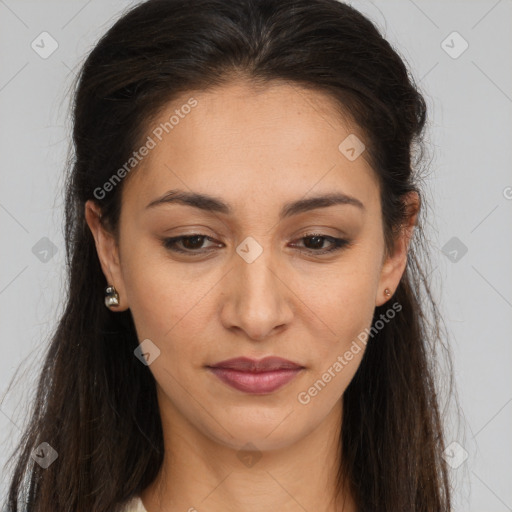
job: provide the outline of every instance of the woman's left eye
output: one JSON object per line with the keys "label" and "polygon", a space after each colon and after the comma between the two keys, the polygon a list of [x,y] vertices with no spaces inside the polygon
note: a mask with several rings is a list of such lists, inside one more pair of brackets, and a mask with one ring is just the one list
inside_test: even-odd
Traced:
{"label": "woman's left eye", "polygon": [[[191,255],[211,252],[211,248],[208,250],[204,250],[203,243],[207,240],[214,242],[214,240],[206,235],[198,234],[182,236],[169,238],[165,238],[162,242],[165,248],[175,252],[186,253]],[[336,251],[341,249],[351,244],[348,240],[315,233],[316,234],[308,234],[298,240],[308,241],[306,245],[310,245],[312,247],[305,247],[305,251],[316,255],[320,255]],[[326,241],[330,243],[330,247],[326,249],[323,245]]]}
{"label": "woman's left eye", "polygon": [[350,244],[349,240],[329,236],[327,235],[317,234],[307,234],[299,240],[310,240],[309,245],[318,248],[318,247],[322,248],[325,241],[329,242],[331,245],[329,248],[321,250],[311,249],[306,247],[306,250],[317,255],[320,255],[340,250]]}

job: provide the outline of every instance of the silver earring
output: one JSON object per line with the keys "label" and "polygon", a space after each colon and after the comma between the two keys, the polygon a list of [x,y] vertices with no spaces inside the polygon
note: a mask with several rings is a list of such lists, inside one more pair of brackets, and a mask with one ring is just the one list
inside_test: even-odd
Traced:
{"label": "silver earring", "polygon": [[105,289],[105,304],[108,308],[115,307],[119,306],[119,295],[114,286],[109,285]]}

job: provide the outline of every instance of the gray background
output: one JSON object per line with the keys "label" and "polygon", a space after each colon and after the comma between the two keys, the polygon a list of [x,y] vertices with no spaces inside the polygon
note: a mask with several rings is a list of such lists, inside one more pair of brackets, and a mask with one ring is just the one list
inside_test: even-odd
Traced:
{"label": "gray background", "polygon": [[[430,205],[429,237],[434,248],[432,284],[446,322],[454,355],[456,383],[463,413],[461,425],[448,410],[449,443],[456,440],[455,457],[468,452],[468,459],[450,471],[457,487],[455,510],[474,512],[503,512],[512,510],[512,374],[509,367],[512,359],[512,229],[512,64],[512,1],[437,1],[404,0],[380,2],[350,2],[377,23],[410,66],[426,98],[430,113],[428,139],[432,153],[431,174],[427,182]],[[70,132],[68,87],[87,52],[123,10],[134,3],[118,1],[29,1],[0,0],[0,156],[0,263],[0,462],[3,466],[26,421],[26,415],[43,352],[62,307],[64,252],[62,229],[62,184]],[[39,52],[51,50],[51,42],[43,32],[48,32],[59,47],[44,59],[30,45],[39,43]],[[0,500],[6,490],[7,473],[0,473]],[[7,388],[19,367],[14,386]],[[469,46],[460,56],[465,40]]]}

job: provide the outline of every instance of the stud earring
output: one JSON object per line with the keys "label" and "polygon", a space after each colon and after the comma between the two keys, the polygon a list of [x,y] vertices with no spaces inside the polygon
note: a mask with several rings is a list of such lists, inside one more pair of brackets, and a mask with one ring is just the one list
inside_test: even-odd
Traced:
{"label": "stud earring", "polygon": [[387,287],[384,291],[385,294],[388,298],[391,294],[391,292]]}
{"label": "stud earring", "polygon": [[108,308],[115,307],[119,306],[119,295],[114,286],[113,286],[108,285],[105,289],[105,304]]}

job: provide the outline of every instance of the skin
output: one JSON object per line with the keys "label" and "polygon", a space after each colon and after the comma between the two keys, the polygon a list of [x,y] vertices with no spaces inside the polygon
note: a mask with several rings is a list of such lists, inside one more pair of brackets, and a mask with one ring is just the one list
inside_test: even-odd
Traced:
{"label": "skin", "polygon": [[[414,214],[398,239],[392,255],[385,254],[378,181],[364,154],[350,162],[337,147],[352,132],[364,141],[364,135],[340,117],[330,96],[278,82],[262,90],[240,80],[206,92],[193,93],[199,104],[173,128],[126,179],[123,187],[119,237],[118,241],[99,224],[99,209],[92,200],[86,203],[86,215],[107,282],[115,286],[121,299],[117,311],[131,310],[140,342],[148,338],[162,351],[149,367],[156,381],[166,453],[160,476],[141,495],[148,512],[198,510],[212,512],[243,510],[248,512],[313,510],[355,512],[354,498],[347,489],[336,497],[335,476],[341,455],[338,442],[342,420],[342,396],[361,362],[363,349],[305,406],[297,400],[298,393],[307,391],[370,325],[375,307],[386,302],[385,287],[394,292],[405,269],[408,246],[419,206],[416,193],[406,198]],[[222,382],[204,367],[237,356],[257,358],[278,355],[306,367],[293,380],[275,392],[258,396],[237,391]],[[172,188],[212,195],[231,205],[232,214],[211,213],[181,203],[146,206]],[[353,196],[363,203],[364,209],[346,204],[314,209],[280,220],[279,211],[285,203],[334,191]],[[164,237],[202,234],[212,238],[179,247],[205,254],[193,257],[173,252],[161,244]],[[314,253],[333,246],[328,239],[315,243],[303,237],[311,232],[350,240],[350,246],[319,256]],[[264,251],[250,264],[235,249],[250,235]],[[193,94],[189,94],[165,107],[154,126],[166,121]],[[241,456],[247,442],[260,458],[254,464],[244,463]]]}

